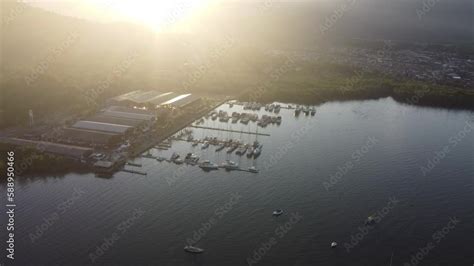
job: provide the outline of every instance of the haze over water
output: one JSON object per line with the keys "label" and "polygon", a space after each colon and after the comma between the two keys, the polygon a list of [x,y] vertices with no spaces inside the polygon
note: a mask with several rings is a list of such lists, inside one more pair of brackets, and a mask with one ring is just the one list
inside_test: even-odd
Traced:
{"label": "haze over water", "polygon": [[[388,98],[374,101],[332,102],[318,107],[316,116],[295,118],[291,110],[281,109],[282,126],[271,125],[258,131],[272,135],[257,137],[265,148],[256,163],[260,173],[214,171],[204,172],[196,166],[180,166],[145,158],[136,160],[149,175],[143,176],[120,172],[109,178],[100,178],[90,174],[71,173],[60,177],[18,178],[16,188],[17,215],[15,233],[17,237],[16,260],[17,264],[40,265],[90,264],[89,255],[115,233],[119,236],[94,262],[99,265],[247,265],[247,260],[273,236],[277,242],[266,252],[257,265],[388,265],[393,252],[393,265],[402,265],[430,242],[435,243],[434,249],[424,256],[419,265],[471,265],[474,260],[472,250],[474,226],[473,196],[474,150],[474,131],[465,131],[467,121],[473,118],[473,112],[426,108],[402,105]],[[224,151],[216,154],[214,146],[205,151],[186,142],[175,142],[169,151],[151,151],[156,155],[170,155],[174,150],[183,155],[191,151],[204,158],[221,164],[228,156]],[[206,250],[204,254],[195,257],[182,251],[186,241],[211,218],[214,222],[196,245]],[[348,252],[346,246],[360,230],[368,216],[385,210],[390,209]],[[453,217],[460,221],[437,244],[432,235],[447,226]],[[294,212],[303,217],[281,236],[274,231],[288,221]],[[194,129],[194,137],[199,138],[210,135],[228,139],[231,134],[215,131]],[[425,175],[422,170],[447,145],[451,149]],[[245,156],[239,158],[234,154],[230,158],[246,168],[254,163]],[[252,143],[256,137],[234,132],[231,136]],[[255,131],[255,123],[245,127],[239,123],[231,126],[239,130]],[[460,131],[465,133],[456,146],[451,146],[450,137],[459,136]],[[273,209],[283,209],[286,213],[279,217],[271,217]],[[116,227],[128,219],[131,223],[123,232]],[[225,124],[208,120],[206,125],[227,128]],[[36,234],[40,226],[42,235],[31,241],[29,233]],[[221,106],[224,110],[237,111],[240,107]],[[226,204],[231,207],[222,215],[216,215],[216,209],[220,214]],[[329,248],[333,240],[340,245],[335,249]],[[330,183],[331,177],[338,175],[337,181]],[[5,185],[1,184],[1,193],[6,193]],[[44,219],[50,220],[47,226],[41,224]],[[144,212],[138,215],[133,211],[138,209]],[[232,195],[240,195],[234,202]],[[388,204],[395,199],[397,204]]]}

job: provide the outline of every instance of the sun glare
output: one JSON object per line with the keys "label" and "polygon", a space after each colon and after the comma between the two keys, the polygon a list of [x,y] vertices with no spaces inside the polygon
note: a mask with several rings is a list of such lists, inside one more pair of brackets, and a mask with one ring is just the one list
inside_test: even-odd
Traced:
{"label": "sun glare", "polygon": [[181,22],[204,8],[209,4],[210,0],[120,0],[116,1],[113,1],[110,8],[120,17],[139,23],[143,24],[156,30],[165,30]]}

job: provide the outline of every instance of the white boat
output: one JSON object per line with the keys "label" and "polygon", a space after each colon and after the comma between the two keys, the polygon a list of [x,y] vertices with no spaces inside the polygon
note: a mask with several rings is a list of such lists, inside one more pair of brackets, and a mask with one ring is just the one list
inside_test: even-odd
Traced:
{"label": "white boat", "polygon": [[196,155],[192,153],[188,153],[186,156],[184,161],[189,164],[195,164],[199,161],[199,157]]}
{"label": "white boat", "polygon": [[283,210],[279,209],[275,210],[274,210],[272,214],[274,216],[279,216],[283,214]]}
{"label": "white boat", "polygon": [[337,247],[337,242],[332,242],[331,244],[331,248],[333,248]]}
{"label": "white boat", "polygon": [[232,161],[228,160],[226,160],[222,165],[221,167],[227,170],[235,170],[239,169],[239,165],[236,163]]}
{"label": "white boat", "polygon": [[245,145],[244,145],[240,147],[236,152],[237,155],[244,155],[247,151],[248,147]]}
{"label": "white boat", "polygon": [[275,113],[279,113],[280,111],[281,106],[280,105],[276,105],[274,111]]}
{"label": "white boat", "polygon": [[235,143],[234,145],[233,145],[227,149],[227,153],[231,154],[231,153],[235,151],[238,147]]}
{"label": "white boat", "polygon": [[204,251],[204,249],[199,248],[192,246],[185,246],[184,249],[184,251],[191,253],[200,254],[198,253],[203,253]]}
{"label": "white boat", "polygon": [[179,158],[177,159],[176,159],[173,161],[174,163],[179,165],[184,163],[184,160]]}
{"label": "white boat", "polygon": [[369,216],[366,221],[365,224],[367,225],[371,225],[376,223],[375,217],[371,216]]}
{"label": "white boat", "polygon": [[253,156],[254,152],[254,148],[253,147],[249,147],[248,151],[247,152],[247,157],[249,158]]}
{"label": "white boat", "polygon": [[225,144],[221,144],[220,147],[219,145],[217,149],[216,147],[216,152],[218,152],[224,149],[226,146]]}
{"label": "white boat", "polygon": [[299,116],[301,112],[301,109],[298,105],[295,110],[295,116]]}
{"label": "white boat", "polygon": [[256,147],[254,151],[253,155],[254,153],[254,158],[258,158],[256,157],[260,156],[261,152],[263,148],[263,145],[259,145],[257,148]]}
{"label": "white boat", "polygon": [[249,167],[248,171],[252,173],[257,173],[260,171],[254,166],[250,166],[252,167]]}
{"label": "white boat", "polygon": [[310,112],[310,110],[307,106],[303,111],[306,116],[308,116]]}
{"label": "white boat", "polygon": [[219,166],[217,164],[213,163],[208,160],[206,160],[202,162],[199,166],[201,169],[206,170],[218,170],[219,168]]}
{"label": "white boat", "polygon": [[174,152],[171,157],[170,160],[173,161],[177,160],[180,156],[180,155],[175,152]]}
{"label": "white boat", "polygon": [[206,141],[202,144],[201,149],[207,149],[209,147],[209,143],[210,142]]}

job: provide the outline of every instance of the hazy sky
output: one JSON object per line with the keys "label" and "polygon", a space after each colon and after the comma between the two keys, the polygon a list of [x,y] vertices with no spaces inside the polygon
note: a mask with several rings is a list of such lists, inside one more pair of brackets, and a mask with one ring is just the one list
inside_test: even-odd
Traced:
{"label": "hazy sky", "polygon": [[65,0],[61,1],[55,0],[24,0],[32,5],[43,8],[66,15],[97,20],[105,22],[112,21],[128,21],[143,24],[156,30],[159,30],[171,24],[174,24],[207,9],[224,0]]}

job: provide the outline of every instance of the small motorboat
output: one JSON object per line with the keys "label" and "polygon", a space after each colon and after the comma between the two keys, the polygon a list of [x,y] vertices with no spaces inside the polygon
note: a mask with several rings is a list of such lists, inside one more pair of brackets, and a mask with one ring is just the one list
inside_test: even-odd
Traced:
{"label": "small motorboat", "polygon": [[229,171],[232,170],[237,170],[239,169],[239,165],[236,163],[232,161],[228,160],[226,160],[222,165],[221,167]]}
{"label": "small motorboat", "polygon": [[376,223],[375,217],[373,216],[369,216],[366,221],[365,224],[368,225],[372,225]]}
{"label": "small motorboat", "polygon": [[180,156],[180,155],[175,152],[174,152],[171,157],[170,160],[173,161],[177,160]]}
{"label": "small motorboat", "polygon": [[283,214],[283,210],[279,209],[275,210],[274,210],[272,214],[274,216],[279,216]]}
{"label": "small motorboat", "polygon": [[204,252],[204,249],[199,248],[192,246],[185,246],[184,249],[184,251],[191,253],[199,254]]}
{"label": "small motorboat", "polygon": [[251,146],[248,150],[247,155],[248,158],[251,158],[253,156],[254,152],[254,148],[252,147]]}
{"label": "small motorboat", "polygon": [[206,170],[218,170],[219,168],[219,166],[217,164],[213,163],[208,160],[206,160],[202,162],[199,166],[201,169]]}
{"label": "small motorboat", "polygon": [[337,247],[337,242],[332,242],[331,244],[331,248],[333,248]]}
{"label": "small motorboat", "polygon": [[216,152],[218,152],[222,150],[226,147],[226,144],[221,144],[220,147],[219,145],[217,149],[216,147]]}
{"label": "small motorboat", "polygon": [[209,143],[210,142],[206,141],[202,144],[201,149],[203,149],[203,150],[208,148],[209,147]]}
{"label": "small motorboat", "polygon": [[260,171],[254,166],[250,166],[252,167],[249,167],[248,171],[252,173],[257,173]]}

